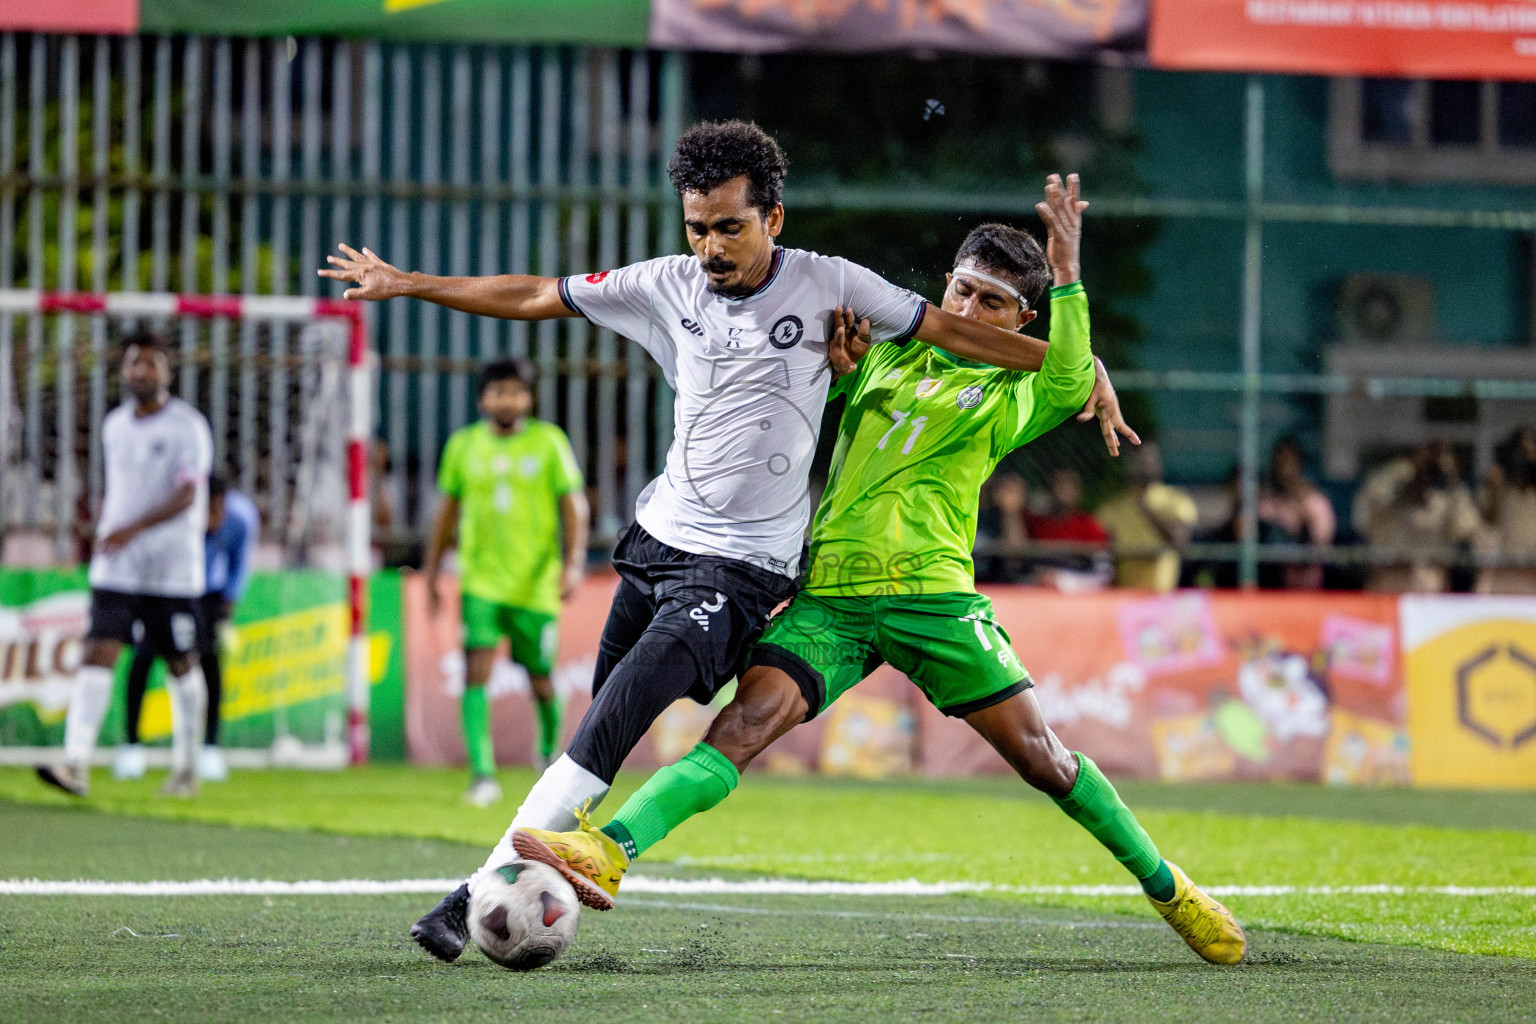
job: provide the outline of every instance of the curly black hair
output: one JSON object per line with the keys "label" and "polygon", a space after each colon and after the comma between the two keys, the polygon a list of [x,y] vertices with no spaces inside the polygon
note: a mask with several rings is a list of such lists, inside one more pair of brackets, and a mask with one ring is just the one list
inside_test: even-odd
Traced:
{"label": "curly black hair", "polygon": [[787,174],[787,162],[776,141],[754,123],[736,120],[703,122],[693,126],[680,137],[668,165],[669,178],[679,195],[687,192],[706,193],[737,176],[746,175],[750,178],[749,201],[766,216],[782,201],[783,184]]}
{"label": "curly black hair", "polygon": [[126,358],[131,348],[158,352],[168,360],[174,359],[175,352],[170,335],[162,330],[140,327],[126,334],[121,340],[120,351],[121,358]]}
{"label": "curly black hair", "polygon": [[537,382],[538,374],[535,364],[526,358],[508,358],[489,361],[482,366],[479,377],[479,393],[482,397],[486,390],[493,384],[503,380],[514,379],[520,381],[525,387],[532,389]]}
{"label": "curly black hair", "polygon": [[954,265],[968,262],[999,275],[1017,288],[1031,306],[1035,306],[1048,287],[1052,278],[1044,250],[1036,239],[1025,231],[998,223],[986,223],[975,228],[965,238],[955,256]]}

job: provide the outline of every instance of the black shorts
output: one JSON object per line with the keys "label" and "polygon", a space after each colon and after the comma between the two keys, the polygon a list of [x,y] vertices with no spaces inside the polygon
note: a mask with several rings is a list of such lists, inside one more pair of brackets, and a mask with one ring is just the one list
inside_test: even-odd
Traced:
{"label": "black shorts", "polygon": [[[623,656],[644,628],[673,636],[688,648],[698,669],[698,678],[686,696],[707,704],[722,686],[741,673],[751,643],[760,635],[774,609],[794,595],[799,581],[744,560],[686,552],[663,543],[634,522],[624,534],[614,552],[613,564],[622,579],[604,635],[599,670]],[[631,638],[621,623],[640,627]],[[594,691],[604,680],[594,679]]]}
{"label": "black shorts", "polygon": [[127,645],[140,646],[153,654],[167,659],[197,652],[208,642],[203,613],[203,598],[132,594],[108,590],[92,589],[86,639],[114,641]]}

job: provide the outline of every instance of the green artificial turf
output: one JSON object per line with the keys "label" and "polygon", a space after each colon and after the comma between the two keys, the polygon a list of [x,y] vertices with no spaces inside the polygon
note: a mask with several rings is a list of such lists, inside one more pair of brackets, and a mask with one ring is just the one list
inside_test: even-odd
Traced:
{"label": "green artificial turf", "polygon": [[[725,804],[687,824],[647,854],[639,869],[870,881],[958,881],[1030,886],[1125,884],[1131,881],[1109,855],[1049,801],[1006,781],[871,783],[753,776]],[[1207,886],[1536,886],[1536,831],[1469,827],[1469,806],[1486,814],[1487,824],[1530,825],[1529,796],[1397,791],[1383,794],[1384,820],[1343,820],[1324,811],[1354,808],[1362,819],[1373,815],[1368,793],[1293,786],[1176,787],[1127,785],[1127,798],[1164,854]],[[531,776],[526,772],[505,772],[506,800],[491,809],[474,810],[458,799],[465,779],[458,772],[379,766],[336,774],[284,772],[237,773],[229,784],[207,787],[197,801],[166,801],[156,795],[159,778],[119,784],[100,771],[86,808],[268,828],[443,840],[469,845],[443,847],[427,877],[451,877],[472,871],[502,832]],[[1243,920],[1268,929],[1458,951],[1536,957],[1536,897],[1520,895],[1452,896],[1425,894],[1292,894],[1273,896],[1235,895],[1224,899]],[[1013,903],[1145,915],[1149,909],[1137,896],[1014,895]],[[69,802],[19,770],[0,771],[0,798],[58,806]],[[136,864],[111,877],[158,878],[153,864]],[[614,810],[637,779],[622,778],[606,807]],[[313,877],[299,858],[287,878]],[[1221,811],[1197,810],[1202,790]],[[382,869],[367,877],[400,877]]]}
{"label": "green artificial turf", "polygon": [[[245,1022],[599,1020],[634,1022],[823,1021],[1316,1021],[1529,1021],[1536,1003],[1536,961],[1309,936],[1249,923],[1250,958],[1235,969],[1205,965],[1143,907],[1133,914],[1038,906],[987,896],[920,898],[714,896],[667,898],[631,896],[610,914],[584,913],[576,946],[549,968],[524,976],[505,973],[472,950],[451,966],[427,958],[404,934],[431,896],[0,897],[0,1021],[140,1022],[193,1021]],[[446,861],[479,859],[480,848],[437,840],[269,830],[97,814],[88,810],[0,803],[0,863],[6,876],[185,879],[210,876],[295,878],[432,877]]]}

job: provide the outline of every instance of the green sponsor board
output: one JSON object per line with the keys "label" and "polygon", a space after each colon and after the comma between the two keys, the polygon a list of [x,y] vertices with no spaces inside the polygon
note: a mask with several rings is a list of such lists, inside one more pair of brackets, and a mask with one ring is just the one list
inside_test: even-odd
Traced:
{"label": "green sponsor board", "polygon": [[399,571],[386,571],[375,574],[371,579],[369,593],[370,710],[369,715],[371,733],[370,756],[379,761],[405,761],[407,756],[404,729],[405,665],[405,636],[403,614],[402,580]]}
{"label": "green sponsor board", "polygon": [[211,34],[241,36],[308,35],[360,36],[392,40],[482,42],[561,43],[612,46],[645,46],[650,9],[649,0],[141,0],[139,31],[149,34]]}
{"label": "green sponsor board", "polygon": [[[345,579],[329,572],[255,573],[221,644],[223,675],[221,744],[230,747],[271,748],[276,762],[327,763],[345,759],[346,673],[349,626]],[[84,571],[0,571],[0,745],[53,746],[62,743],[64,718],[87,618],[89,598]],[[371,689],[372,756],[385,761],[404,759],[400,578],[395,572],[375,575],[370,586],[371,627],[366,647]],[[163,687],[164,666],[153,667],[139,730],[143,742],[167,742],[170,734],[170,704]],[[123,681],[131,651],[118,665],[119,687],[100,739],[105,746],[123,739]]]}

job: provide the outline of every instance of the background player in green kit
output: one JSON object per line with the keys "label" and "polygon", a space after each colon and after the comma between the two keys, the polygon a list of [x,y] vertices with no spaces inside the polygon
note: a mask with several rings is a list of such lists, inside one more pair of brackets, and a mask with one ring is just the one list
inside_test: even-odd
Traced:
{"label": "background player in green kit", "polygon": [[438,577],[443,554],[457,534],[466,663],[462,718],[471,782],[465,798],[480,807],[499,800],[486,690],[496,646],[503,635],[509,639],[511,659],[529,672],[540,727],[535,767],[542,772],[559,743],[561,710],[549,677],[557,649],[559,606],[583,580],[590,517],[582,480],[566,435],[556,425],[530,417],[535,369],[526,359],[489,362],[481,371],[479,403],[482,420],[453,432],[444,448],[439,473],[440,504],[425,563],[429,609],[435,617],[440,607]]}
{"label": "background player in green kit", "polygon": [[[657,772],[602,829],[557,833],[525,828],[513,835],[518,853],[558,866],[576,884],[612,897],[629,862],[687,818],[722,801],[736,785],[740,770],[780,735],[823,710],[884,661],[907,674],[939,709],[975,727],[1028,783],[1048,794],[1137,877],[1155,907],[1196,952],[1213,963],[1237,963],[1246,940],[1234,917],[1160,856],[1153,842],[1091,759],[1068,751],[1044,721],[1027,676],[986,598],[975,592],[972,560],[980,487],[1002,457],[1067,419],[1087,399],[1094,382],[1087,301],[1078,266],[1082,203],[1075,174],[1065,185],[1053,174],[1038,210],[1050,233],[1046,253],[1026,233],[998,224],[977,228],[960,247],[942,308],[1017,331],[1035,317],[1031,306],[1051,282],[1050,348],[1039,372],[1007,371],[969,362],[922,343],[876,345],[838,386],[847,396],[828,485],[813,524],[807,585],[769,625],[751,654],[736,697],[714,721],[704,741],[682,760]],[[998,831],[956,827],[956,843],[1008,841]],[[845,333],[856,328],[843,311]]]}

